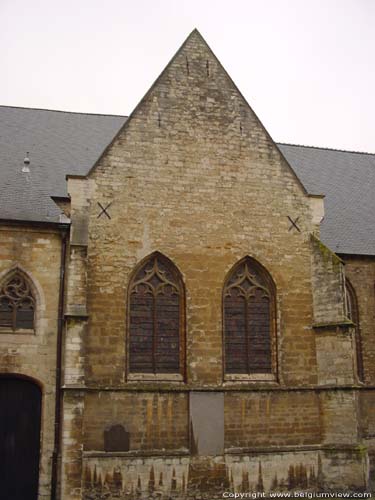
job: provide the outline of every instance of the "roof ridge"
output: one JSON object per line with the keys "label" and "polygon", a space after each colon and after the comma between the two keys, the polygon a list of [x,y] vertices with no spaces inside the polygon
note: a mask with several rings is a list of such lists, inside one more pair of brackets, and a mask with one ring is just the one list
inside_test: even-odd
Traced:
{"label": "roof ridge", "polygon": [[58,110],[54,109],[38,108],[22,106],[18,106],[6,105],[0,104],[0,108],[4,108],[21,109],[37,111],[42,111],[58,113],[72,114],[76,114],[94,116],[104,116],[122,118],[128,118],[128,116],[126,115],[107,114],[103,113],[94,113],[84,112],[74,111]]}
{"label": "roof ridge", "polygon": [[375,152],[373,153],[362,151],[347,150],[335,148],[324,147],[318,146],[314,146],[301,144],[297,144],[278,142],[276,141],[277,144],[283,146],[301,147],[305,148],[316,149],[324,150],[341,152],[345,153],[360,154],[364,154],[368,155],[375,156]]}

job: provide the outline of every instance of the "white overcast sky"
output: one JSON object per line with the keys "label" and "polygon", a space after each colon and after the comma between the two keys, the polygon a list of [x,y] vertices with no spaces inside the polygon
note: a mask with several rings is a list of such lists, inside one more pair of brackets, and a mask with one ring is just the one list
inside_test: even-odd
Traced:
{"label": "white overcast sky", "polygon": [[128,115],[142,97],[193,28],[198,28],[274,139],[283,142],[375,152],[375,0],[0,0],[1,29],[0,33],[1,53],[0,104],[95,113]]}

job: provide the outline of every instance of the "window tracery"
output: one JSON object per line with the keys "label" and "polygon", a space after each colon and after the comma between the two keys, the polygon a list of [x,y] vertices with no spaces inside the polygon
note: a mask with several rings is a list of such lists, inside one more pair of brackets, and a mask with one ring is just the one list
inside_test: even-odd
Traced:
{"label": "window tracery", "polygon": [[266,271],[253,259],[247,257],[237,264],[226,281],[223,294],[224,318],[225,366],[225,374],[271,374],[274,370],[273,364],[274,338],[275,296],[272,280]]}
{"label": "window tracery", "polygon": [[29,283],[21,273],[16,272],[0,286],[0,327],[8,328],[14,331],[21,330],[30,330],[34,329],[35,306],[35,300]]}
{"label": "window tracery", "polygon": [[184,325],[183,314],[184,293],[180,273],[170,260],[156,252],[147,260],[136,273],[130,284],[128,309],[129,321],[129,372],[134,373],[180,373],[182,366],[182,341]]}

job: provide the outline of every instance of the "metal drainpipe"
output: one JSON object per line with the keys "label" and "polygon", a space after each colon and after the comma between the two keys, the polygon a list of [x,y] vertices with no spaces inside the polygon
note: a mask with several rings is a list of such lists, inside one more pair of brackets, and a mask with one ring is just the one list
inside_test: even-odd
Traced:
{"label": "metal drainpipe", "polygon": [[65,282],[66,254],[68,231],[64,228],[62,233],[60,275],[59,293],[58,316],[57,344],[56,349],[56,373],[55,378],[56,382],[55,389],[55,408],[54,441],[54,449],[52,457],[51,478],[51,500],[57,500],[58,459],[60,450],[61,407],[61,392],[62,370],[62,341],[64,322],[64,304]]}

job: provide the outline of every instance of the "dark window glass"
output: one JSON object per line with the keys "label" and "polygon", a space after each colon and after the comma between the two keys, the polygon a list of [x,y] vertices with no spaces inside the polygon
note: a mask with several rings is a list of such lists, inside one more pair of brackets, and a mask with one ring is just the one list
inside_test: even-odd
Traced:
{"label": "dark window glass", "polygon": [[136,273],[130,284],[129,295],[129,371],[133,373],[179,373],[181,368],[181,339],[183,331],[183,288],[180,273],[171,262],[160,254],[153,254],[141,267]]}
{"label": "dark window glass", "polygon": [[229,374],[265,374],[272,373],[272,346],[274,330],[274,288],[272,280],[266,271],[254,260],[248,257],[235,266],[225,284],[223,301],[224,313],[225,368],[225,372]]}

